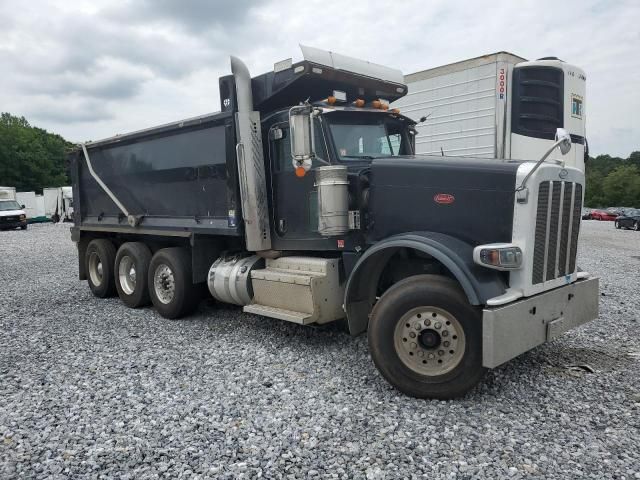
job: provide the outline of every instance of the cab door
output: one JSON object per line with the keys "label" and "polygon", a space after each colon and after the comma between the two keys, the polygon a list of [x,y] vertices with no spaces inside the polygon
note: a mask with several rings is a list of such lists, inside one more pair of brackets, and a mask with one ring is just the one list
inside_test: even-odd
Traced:
{"label": "cab door", "polygon": [[[314,185],[315,176],[312,169],[324,163],[314,160],[312,168],[304,177],[297,177],[292,161],[290,141],[290,131],[288,122],[282,122],[273,125],[269,131],[269,153],[272,187],[272,223],[276,241],[281,239],[280,245],[273,248],[292,248],[290,240],[306,240],[323,239],[318,233],[317,194]],[[326,148],[321,130],[317,128],[315,140],[317,155],[327,159]]]}

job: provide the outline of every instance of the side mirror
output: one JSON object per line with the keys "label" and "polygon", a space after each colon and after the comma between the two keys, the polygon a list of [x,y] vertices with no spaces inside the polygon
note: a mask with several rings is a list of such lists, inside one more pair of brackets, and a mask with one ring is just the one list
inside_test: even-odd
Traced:
{"label": "side mirror", "polygon": [[25,209],[26,208],[24,204],[22,204],[21,207],[21,209]]}
{"label": "side mirror", "polygon": [[312,129],[312,119],[313,111],[311,106],[307,105],[292,107],[289,112],[290,140],[293,165],[297,176],[303,176],[311,168],[312,160],[315,155],[314,152]]}
{"label": "side mirror", "polygon": [[562,155],[566,155],[571,149],[571,136],[566,130],[562,128],[557,128],[555,138],[556,142],[560,142],[558,146],[562,154]]}

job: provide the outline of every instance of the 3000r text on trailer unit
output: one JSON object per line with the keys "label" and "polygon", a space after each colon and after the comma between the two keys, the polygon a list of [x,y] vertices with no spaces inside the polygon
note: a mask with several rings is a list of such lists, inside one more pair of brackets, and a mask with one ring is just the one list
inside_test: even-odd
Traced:
{"label": "3000r text on trailer unit", "polygon": [[130,308],[152,303],[165,318],[179,318],[194,309],[205,284],[216,300],[241,305],[247,312],[303,324],[322,324],[346,318],[351,334],[368,333],[371,356],[382,375],[402,392],[419,397],[449,398],[464,394],[480,380],[486,371],[597,316],[598,280],[577,269],[576,258],[584,182],[583,171],[562,163],[562,155],[571,149],[570,136],[560,128],[556,142],[539,161],[524,162],[414,155],[415,122],[387,105],[408,92],[400,71],[314,48],[302,47],[304,60],[278,62],[272,71],[251,79],[247,68],[238,58],[231,57],[232,74],[219,78],[221,112],[82,145],[72,156],[74,219],[72,238],[78,245],[80,275],[98,298],[117,293]]}

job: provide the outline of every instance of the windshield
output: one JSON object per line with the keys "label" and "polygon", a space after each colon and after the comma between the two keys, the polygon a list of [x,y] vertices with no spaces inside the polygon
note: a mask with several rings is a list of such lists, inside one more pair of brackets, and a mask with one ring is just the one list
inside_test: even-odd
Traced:
{"label": "windshield", "polygon": [[348,115],[340,116],[333,114],[327,117],[338,157],[345,161],[412,154],[405,128],[407,127],[402,122],[376,114],[367,116],[361,115]]}
{"label": "windshield", "polygon": [[11,201],[0,201],[0,211],[21,210],[21,206],[15,201],[13,200],[9,200]]}

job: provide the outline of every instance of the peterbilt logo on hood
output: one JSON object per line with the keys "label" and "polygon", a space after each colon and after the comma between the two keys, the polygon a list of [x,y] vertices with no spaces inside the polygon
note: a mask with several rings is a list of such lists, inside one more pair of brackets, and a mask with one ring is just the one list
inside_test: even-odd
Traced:
{"label": "peterbilt logo on hood", "polygon": [[450,204],[454,203],[455,199],[454,195],[449,194],[445,193],[437,193],[433,198],[434,201],[439,204]]}
{"label": "peterbilt logo on hood", "polygon": [[559,178],[561,179],[565,179],[568,175],[569,174],[568,170],[564,169],[562,169],[559,173]]}

